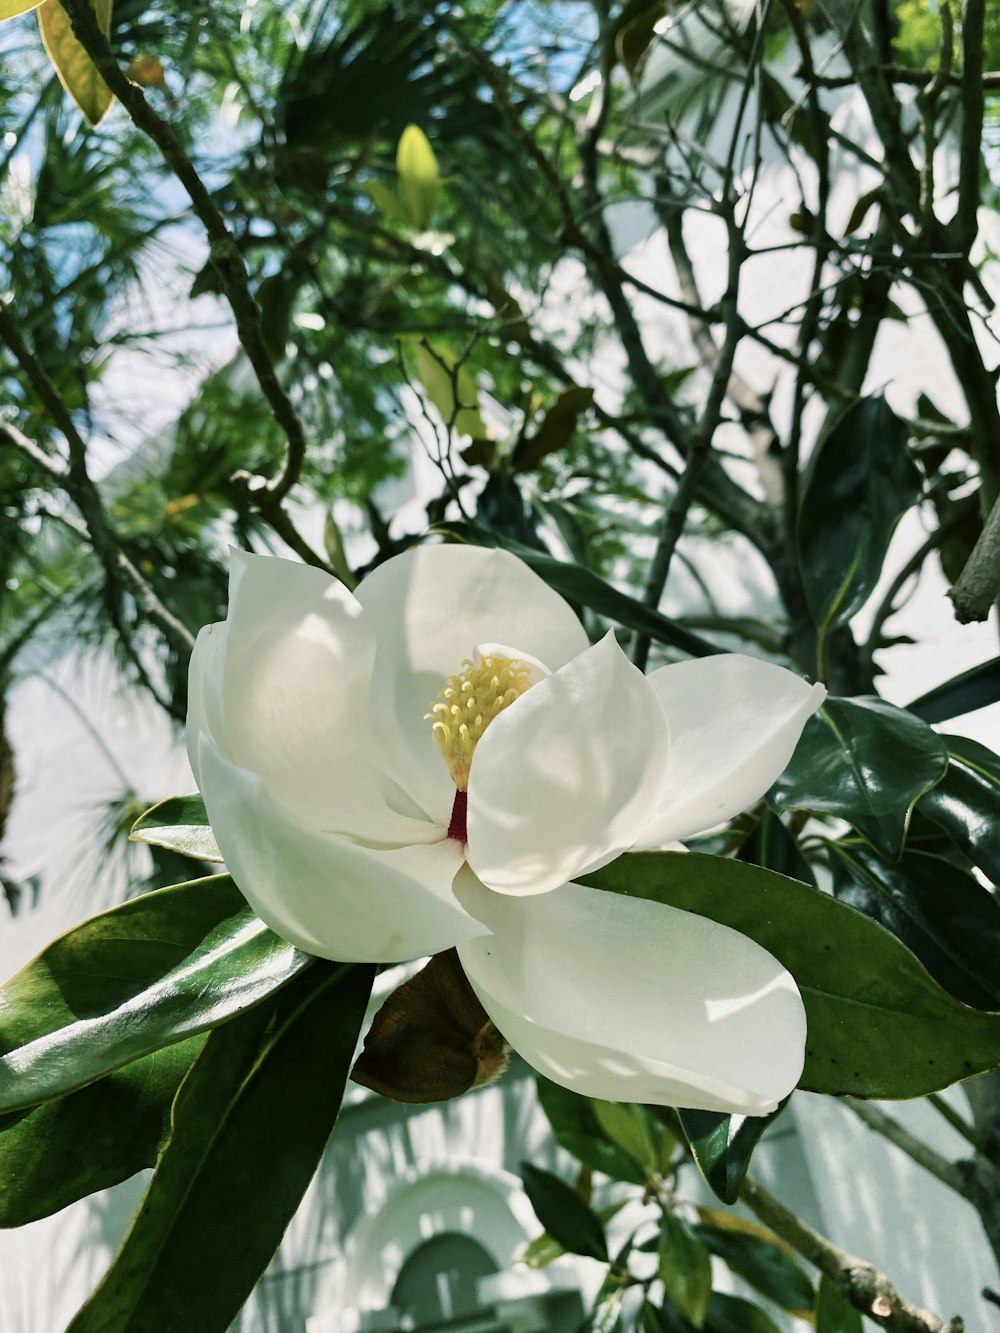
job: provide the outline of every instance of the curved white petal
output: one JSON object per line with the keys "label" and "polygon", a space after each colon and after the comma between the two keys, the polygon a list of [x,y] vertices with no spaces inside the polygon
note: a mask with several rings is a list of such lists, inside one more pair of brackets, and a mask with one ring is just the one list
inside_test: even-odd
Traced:
{"label": "curved white petal", "polygon": [[356,596],[374,630],[377,646],[373,679],[371,724],[388,770],[430,817],[447,825],[455,790],[424,715],[448,676],[457,672],[479,643],[510,643],[554,670],[588,647],[587,636],[571,608],[522,562],[505,551],[470,546],[440,545],[415,548],[382,564],[359,585]]}
{"label": "curved white petal", "polygon": [[259,775],[273,795],[307,824],[316,828],[395,845],[426,839],[423,823],[400,815],[389,807],[380,789],[367,725],[369,696],[375,640],[361,607],[341,583],[320,571],[298,563],[234,551],[231,555],[231,590],[224,659],[225,752],[239,766]]}
{"label": "curved white petal", "polygon": [[669,751],[667,728],[654,690],[609,635],[529,690],[492,722],[475,749],[468,786],[468,862],[482,882],[503,893],[540,894],[604,863],[632,844],[653,814]]}
{"label": "curved white petal", "polygon": [[492,893],[465,872],[457,883],[458,898],[490,927],[492,935],[460,945],[459,957],[474,989],[497,1027],[528,1063],[554,1081],[586,1096],[757,1115],[767,1115],[795,1087],[803,1066],[806,1029],[804,1009],[792,976],[765,950],[737,932],[706,919],[647,900],[627,898],[571,884],[539,897],[512,898]]}
{"label": "curved white petal", "polygon": [[200,768],[198,754],[200,735],[206,734],[222,752],[228,755],[229,747],[224,718],[223,697],[223,677],[228,626],[223,622],[205,625],[199,632],[190,660],[188,678],[188,706],[186,724],[186,741],[188,758],[196,781],[200,786]]}
{"label": "curved white petal", "polygon": [[371,849],[305,826],[271,797],[261,779],[230,762],[203,736],[200,742],[201,789],[212,828],[229,871],[253,909],[275,932],[307,952],[342,961],[397,962],[434,953],[484,933],[484,927],[463,910],[451,888],[463,859],[461,847],[453,838],[391,850]]}
{"label": "curved white petal", "polygon": [[654,847],[707,830],[748,808],[762,797],[788,763],[806,722],[827,694],[822,685],[811,685],[784,668],[739,654],[722,654],[666,666],[651,673],[648,678],[662,705],[670,726],[671,754],[655,815],[638,840],[638,846]]}

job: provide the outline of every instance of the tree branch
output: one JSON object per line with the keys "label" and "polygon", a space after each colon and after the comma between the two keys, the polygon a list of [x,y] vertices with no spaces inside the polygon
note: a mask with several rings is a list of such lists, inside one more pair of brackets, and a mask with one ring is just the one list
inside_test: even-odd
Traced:
{"label": "tree branch", "polygon": [[953,603],[956,619],[963,624],[987,619],[991,608],[1000,598],[1000,495],[995,500],[984,527],[958,581],[946,594]]}
{"label": "tree branch", "polygon": [[122,549],[108,522],[100,496],[87,470],[86,446],[54,385],[21,336],[16,321],[7,307],[0,303],[0,337],[8,346],[24,372],[49,416],[65,437],[68,449],[68,465],[64,466],[48,455],[10,423],[0,421],[0,433],[37,467],[41,468],[58,481],[81,514],[92,546],[105,572],[108,588],[108,608],[117,632],[125,643],[129,636],[120,620],[114,594],[124,585],[128,587],[147,619],[159,628],[173,648],[184,658],[189,654],[195,642],[192,634],[163,603]]}
{"label": "tree branch", "polygon": [[274,416],[285,435],[288,447],[284,467],[276,478],[266,484],[269,499],[279,503],[297,482],[306,455],[306,441],[302,425],[286,392],[280,382],[263,337],[260,314],[249,285],[246,268],[236,242],[173,128],[151,107],[141,88],[131,82],[122,70],[99,27],[90,0],[64,0],[74,32],[112,92],[119,99],[136,125],[158,146],[165,161],[186,190],[209,239],[210,255],[235,318],[238,337]]}
{"label": "tree branch", "polygon": [[963,1333],[964,1321],[957,1317],[945,1322],[936,1315],[913,1305],[902,1297],[888,1278],[871,1264],[842,1250],[794,1215],[748,1174],[740,1191],[740,1197],[764,1223],[818,1269],[834,1281],[853,1306],[879,1325],[896,1333]]}

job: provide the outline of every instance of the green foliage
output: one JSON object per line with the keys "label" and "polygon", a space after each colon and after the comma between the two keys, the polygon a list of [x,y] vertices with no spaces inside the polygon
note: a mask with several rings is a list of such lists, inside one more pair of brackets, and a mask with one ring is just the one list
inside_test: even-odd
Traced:
{"label": "green foliage", "polygon": [[63,935],[0,989],[0,1111],[15,1110],[67,1094],[155,1051],[214,1026],[266,998],[315,961],[278,938],[254,916],[228,876],[218,876],[148,894],[102,914]]}
{"label": "green foliage", "polygon": [[806,474],[798,523],[799,556],[804,589],[815,624],[823,635],[843,624],[868,600],[879,578],[891,536],[902,514],[918,501],[920,490],[920,477],[907,452],[907,428],[881,398],[865,398],[843,413],[817,445]]}
{"label": "green foliage", "polygon": [[910,817],[917,800],[943,778],[948,762],[944,742],[925,724],[907,712],[876,698],[844,699],[830,698],[807,724],[792,761],[768,795],[776,810],[805,809],[845,818],[879,850],[892,859],[900,856]]}
{"label": "green foliage", "polygon": [[607,1245],[601,1221],[579,1194],[558,1177],[524,1161],[521,1165],[521,1175],[525,1190],[539,1221],[551,1237],[567,1252],[582,1255],[604,1261],[608,1260]]}
{"label": "green foliage", "polygon": [[103,1281],[69,1326],[73,1333],[123,1333],[145,1327],[196,1326],[205,1333],[225,1333],[272,1256],[314,1172],[335,1123],[374,975],[374,967],[322,963],[258,1006],[212,1032],[180,1088],[172,1110],[171,1133],[131,1229]]}

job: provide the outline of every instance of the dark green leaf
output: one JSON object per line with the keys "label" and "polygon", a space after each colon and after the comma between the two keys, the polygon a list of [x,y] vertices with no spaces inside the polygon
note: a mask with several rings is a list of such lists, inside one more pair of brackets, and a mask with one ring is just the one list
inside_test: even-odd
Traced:
{"label": "dark green leaf", "polygon": [[558,1177],[527,1162],[522,1162],[521,1175],[528,1198],[541,1225],[566,1251],[607,1262],[609,1257],[603,1226],[595,1213],[572,1188]]}
{"label": "dark green leaf", "polygon": [[815,1309],[815,1333],[863,1333],[864,1326],[860,1312],[852,1306],[834,1282],[824,1274],[820,1280]]}
{"label": "dark green leaf", "polygon": [[776,1324],[762,1309],[748,1301],[738,1297],[717,1292],[712,1294],[705,1327],[712,1333],[781,1333]]}
{"label": "dark green leaf", "polygon": [[275,936],[253,913],[228,876],[215,876],[142,896],[91,919],[60,937],[0,989],[0,1112],[62,1096],[156,1050],[222,1022],[273,993],[315,960]]}
{"label": "dark green leaf", "polygon": [[1000,757],[975,741],[960,736],[942,735],[949,757],[949,765],[943,779],[919,800],[918,810],[947,833],[964,854],[996,884],[1000,882]]}
{"label": "dark green leaf", "polygon": [[687,1320],[697,1328],[703,1328],[712,1293],[712,1276],[710,1255],[689,1224],[669,1210],[662,1213],[658,1265],[658,1276],[663,1283],[667,1298]]}
{"label": "dark green leaf", "polygon": [[69,1333],[135,1333],[148,1329],[197,1329],[199,1333],[225,1333],[274,1252],[311,1179],[335,1123],[374,975],[374,967],[317,962],[314,968],[260,1006],[213,1031],[175,1099],[172,1132],[131,1229],[106,1277],[72,1322]]}
{"label": "dark green leaf", "polygon": [[714,645],[700,638],[636,599],[622,593],[586,568],[557,560],[549,555],[466,522],[450,521],[442,528],[462,541],[472,544],[507,549],[528,564],[546,583],[570,602],[587,606],[606,618],[658,641],[668,643],[693,656],[700,657],[722,651]]}
{"label": "dark green leaf", "polygon": [[834,891],[838,898],[874,918],[906,944],[943,988],[967,1005],[986,1010],[1000,1010],[1000,903],[971,875],[938,857],[908,850],[898,863],[889,863],[865,846],[839,842],[828,844],[833,855]]}
{"label": "dark green leaf", "polygon": [[537,468],[544,458],[564,447],[572,436],[580,416],[591,405],[594,395],[594,388],[575,385],[563,391],[547,413],[532,437],[520,439],[511,458],[511,468],[515,471],[531,471]]}
{"label": "dark green leaf", "polygon": [[928,723],[937,723],[978,710],[1000,700],[1000,656],[968,670],[935,687],[910,703],[907,709]]}
{"label": "dark green leaf", "polygon": [[765,1130],[781,1112],[783,1105],[767,1117],[754,1117],[710,1111],[679,1110],[678,1114],[696,1164],[706,1182],[717,1196],[728,1204],[735,1203],[744,1177],[748,1169],[752,1154]]}
{"label": "dark green leaf", "polygon": [[693,1229],[711,1253],[723,1259],[729,1268],[764,1296],[790,1312],[812,1310],[815,1298],[813,1284],[800,1265],[778,1244],[741,1230],[728,1230],[700,1223]]}
{"label": "dark green leaf", "polygon": [[168,798],[150,809],[135,822],[130,831],[130,840],[162,847],[205,862],[223,862],[209,823],[201,795],[197,793],[190,796]]}
{"label": "dark green leaf", "polygon": [[48,1215],[95,1191],[120,1183],[142,1169],[153,1166],[169,1131],[171,1102],[179,1084],[205,1041],[203,1034],[151,1054],[67,1096],[0,1117],[0,1227],[16,1227]]}
{"label": "dark green leaf", "polygon": [[830,698],[808,722],[789,765],[767,796],[778,810],[800,808],[835,815],[848,821],[878,849],[893,858],[900,856],[913,804],[943,776],[947,765],[947,752],[943,740],[922,721],[878,698]]}
{"label": "dark green leaf", "polygon": [[642,1165],[607,1136],[599,1123],[591,1101],[538,1075],[536,1081],[539,1102],[552,1127],[556,1142],[585,1165],[614,1179],[641,1185],[646,1183],[647,1173]]}
{"label": "dark green leaf", "polygon": [[[539,1269],[546,1267],[567,1252],[548,1232],[543,1232],[532,1240],[518,1258],[518,1262],[523,1263],[532,1268]],[[628,1200],[622,1199],[615,1202],[595,1207],[593,1212],[604,1225],[623,1208]]]}
{"label": "dark green leaf", "polygon": [[864,604],[877,583],[892,533],[902,514],[916,503],[920,494],[920,476],[907,451],[908,429],[881,397],[870,397],[853,404],[817,444],[804,481],[798,528],[799,557],[806,597],[814,622],[823,633],[848,621]]}
{"label": "dark green leaf", "polygon": [[800,1086],[812,1091],[880,1098],[907,1098],[923,1095],[1000,1064],[1000,1014],[988,1014],[963,1006],[938,986],[915,957],[898,939],[861,913],[801,883],[740,862],[693,853],[647,852],[627,854],[582,881],[598,888],[664,902],[730,926],[767,948],[795,977],[803,997],[809,1025],[805,1066]]}

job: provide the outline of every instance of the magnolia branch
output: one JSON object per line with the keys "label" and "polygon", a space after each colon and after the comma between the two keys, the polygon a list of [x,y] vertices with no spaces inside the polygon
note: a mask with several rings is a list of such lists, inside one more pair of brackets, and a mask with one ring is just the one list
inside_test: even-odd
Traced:
{"label": "magnolia branch", "polygon": [[877,1324],[896,1333],[963,1333],[965,1323],[958,1316],[946,1322],[933,1313],[911,1304],[897,1290],[888,1278],[871,1264],[841,1249],[793,1214],[752,1177],[746,1176],[739,1195],[762,1222],[835,1283],[852,1305]]}
{"label": "magnolia branch", "polygon": [[[288,446],[284,467],[278,476],[258,490],[250,491],[265,517],[273,522],[274,509],[297,482],[306,456],[306,441],[302,425],[288,396],[279,379],[264,340],[260,314],[249,285],[248,276],[239,248],[205,185],[172,127],[156,113],[139,87],[131,82],[121,69],[97,23],[90,0],[64,0],[76,36],[112,92],[123,104],[136,126],[158,146],[165,161],[186,190],[209,239],[210,257],[235,318],[238,336],[276,421],[284,432]],[[313,554],[311,563],[323,563]]]}
{"label": "magnolia branch", "polygon": [[983,529],[959,579],[947,594],[953,604],[956,618],[961,624],[987,620],[991,608],[1000,598],[1000,496],[994,502]]}

